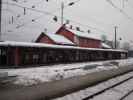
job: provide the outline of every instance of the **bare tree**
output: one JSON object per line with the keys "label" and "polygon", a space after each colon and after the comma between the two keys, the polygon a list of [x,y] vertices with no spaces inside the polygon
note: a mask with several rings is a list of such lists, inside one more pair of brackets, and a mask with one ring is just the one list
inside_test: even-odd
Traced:
{"label": "bare tree", "polygon": [[107,41],[107,36],[103,34],[101,37],[102,41],[105,42]]}

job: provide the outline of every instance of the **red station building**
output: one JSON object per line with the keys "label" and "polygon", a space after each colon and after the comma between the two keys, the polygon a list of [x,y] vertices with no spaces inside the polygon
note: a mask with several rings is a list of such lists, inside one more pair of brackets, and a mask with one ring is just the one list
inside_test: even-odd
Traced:
{"label": "red station building", "polygon": [[82,47],[95,48],[101,48],[101,41],[100,36],[96,35],[98,34],[89,33],[85,32],[87,33],[79,31],[72,29],[67,28],[64,26],[60,28],[56,33],[57,34],[63,35],[65,37],[70,40],[78,46]]}
{"label": "red station building", "polygon": [[44,32],[46,33],[43,32],[39,35],[35,42],[38,43],[45,43],[50,44],[63,45],[76,46],[90,48],[96,48],[111,49],[111,47],[110,46],[106,44],[101,41],[101,37],[97,34],[93,33],[89,32],[91,33],[80,31],[81,30],[77,31],[76,29],[67,28],[66,26],[64,26],[60,27],[55,33],[48,33]]}
{"label": "red station building", "polygon": [[68,39],[66,38],[62,35],[54,34],[52,34],[48,33],[50,34],[42,32],[38,38],[37,38],[36,42],[41,43],[53,44],[60,45],[76,45]]}

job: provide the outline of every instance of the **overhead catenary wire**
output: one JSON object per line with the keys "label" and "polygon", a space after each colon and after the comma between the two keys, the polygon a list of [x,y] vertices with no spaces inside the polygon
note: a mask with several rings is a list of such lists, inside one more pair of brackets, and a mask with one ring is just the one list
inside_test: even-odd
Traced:
{"label": "overhead catenary wire", "polygon": [[37,8],[35,7],[44,1],[45,0],[42,0],[34,4],[32,4],[32,8]]}
{"label": "overhead catenary wire", "polygon": [[14,3],[4,2],[2,3],[5,4],[14,6],[19,7],[23,9],[23,8],[33,11],[45,14],[50,15],[54,15],[50,13],[49,12],[36,9],[35,9],[28,7],[19,5]]}
{"label": "overhead catenary wire", "polygon": [[[11,15],[11,17],[9,17],[9,19],[8,23],[11,24],[16,24],[14,23],[18,21],[17,17],[18,19],[20,16],[20,15],[13,11],[13,10],[5,8],[6,9],[2,9],[2,11],[7,13],[8,11]],[[3,18],[4,18],[4,17],[3,16]],[[16,17],[16,18],[15,19],[15,17]]]}
{"label": "overhead catenary wire", "polygon": [[94,27],[91,26],[86,24],[83,24],[74,20],[69,20],[69,21],[79,25],[87,28],[92,28],[90,29],[96,30],[100,32],[106,33],[110,33],[111,32],[107,32],[101,29]]}
{"label": "overhead catenary wire", "polygon": [[[2,3],[4,3],[15,6],[19,6],[18,7],[29,9],[37,12],[44,13],[44,11],[33,9],[28,7],[24,7],[20,5],[16,4],[12,3],[14,4],[6,2],[4,2]],[[82,0],[77,0],[75,1],[74,1],[70,3],[68,3],[69,4],[64,6],[66,7],[64,8],[69,7],[67,6],[72,4],[71,3],[76,3]],[[45,11],[45,14],[54,15],[50,13],[49,13]],[[58,11],[58,9],[62,9],[60,8],[59,8],[55,10],[57,11],[55,11],[52,13],[56,13],[54,12]],[[24,9],[24,10],[25,10],[26,9]],[[24,12],[25,14],[25,11]],[[95,20],[95,22],[96,22],[96,21]]]}
{"label": "overhead catenary wire", "polygon": [[[114,27],[114,25],[109,23],[105,23],[101,21],[96,20],[94,17],[89,16],[86,18],[90,18],[91,20],[92,22],[92,20],[96,22],[95,23],[99,24],[106,25],[110,27]],[[70,7],[68,5],[74,5],[72,4],[73,2],[72,2],[67,5],[64,5],[64,8]],[[75,1],[74,2],[75,3],[76,3],[82,0],[77,0]],[[59,7],[58,9],[60,9]]]}
{"label": "overhead catenary wire", "polygon": [[[24,16],[26,12],[25,12],[26,9],[37,12],[41,13],[45,15],[55,16],[54,15],[54,14],[48,12],[35,9],[28,7],[22,6],[14,3],[4,2],[2,3],[5,4],[14,6],[19,7],[23,9],[25,9],[24,12]],[[27,22],[17,26],[16,28],[19,28],[26,25],[31,22],[34,22],[32,21],[40,18],[41,18],[42,14],[41,16],[35,18],[30,20],[31,21],[27,21]]]}
{"label": "overhead catenary wire", "polygon": [[40,16],[30,20],[25,23],[21,24],[22,25],[17,25],[16,28],[19,28],[24,26],[32,22],[34,22],[38,19],[42,17],[44,15],[40,15]]}
{"label": "overhead catenary wire", "polygon": [[132,21],[133,23],[133,18],[128,15],[125,11],[117,7],[112,1],[113,0],[106,0],[110,5],[122,14],[128,19]]}
{"label": "overhead catenary wire", "polygon": [[5,11],[9,12],[14,15],[15,14],[16,16],[16,14],[13,10],[5,8],[4,10],[2,7],[2,11]]}
{"label": "overhead catenary wire", "polygon": [[[55,16],[57,15],[54,14],[49,12],[36,9],[31,8],[29,7],[25,7],[17,4],[5,2],[2,2],[5,4],[15,6],[22,8],[26,8],[26,9],[30,10],[41,13],[46,15]],[[110,33],[108,32],[106,32],[100,29],[87,25],[80,23],[76,21],[64,18],[66,20],[68,20],[72,22],[80,25],[86,27],[91,28],[98,31],[106,33]],[[23,25],[28,24],[28,22],[32,22],[32,20],[29,21],[26,23],[18,26],[20,27],[25,26]],[[77,0],[77,2],[79,1],[81,0]],[[60,19],[60,16],[56,16],[59,17]],[[35,19],[37,19],[36,17]]]}
{"label": "overhead catenary wire", "polygon": [[133,5],[128,1],[130,0],[126,0],[126,2],[133,10]]}
{"label": "overhead catenary wire", "polygon": [[[17,18],[21,17],[22,15],[18,14],[17,14],[10,9],[1,9],[4,10],[16,15]],[[23,15],[24,15],[26,15],[27,11],[26,13],[26,9],[27,8],[23,7]],[[18,3],[20,1],[18,0],[12,0],[13,2]],[[42,0],[37,3],[35,4],[37,5],[41,3],[41,2],[45,0]],[[11,20],[12,24],[14,23],[12,22]],[[41,17],[36,17],[39,18]],[[13,17],[15,16],[11,16]],[[15,18],[11,18],[13,19]],[[23,26],[22,24],[21,26]],[[8,1],[7,2],[8,4]],[[23,0],[23,2],[24,2],[24,1]],[[36,19],[36,18],[35,17],[35,19]],[[28,22],[29,22],[29,21],[28,20]]]}
{"label": "overhead catenary wire", "polygon": [[[31,10],[31,8],[23,7],[21,5],[18,5],[18,4],[12,4],[13,3],[3,2],[3,3],[9,4],[14,6],[17,6],[20,7],[24,9],[24,15],[26,15],[26,9],[30,9]],[[69,4],[64,6],[64,8],[68,7],[68,5],[71,6],[72,4],[76,3],[82,0],[77,0],[67,4]],[[57,8],[53,13],[57,12],[58,10],[60,10],[61,8]],[[44,0],[39,1],[37,4],[34,5],[36,5],[42,2],[42,1],[44,1]],[[49,14],[45,11],[46,14]],[[20,17],[20,15],[17,16]],[[39,18],[42,18],[42,17],[39,17]],[[48,0],[46,0],[48,2]],[[42,11],[41,11],[42,14]],[[39,11],[40,12],[40,10]],[[18,2],[18,1],[17,1]],[[33,7],[32,7],[33,8]],[[33,9],[32,9],[33,10]],[[35,10],[34,11],[35,11]],[[50,13],[49,13],[50,14]],[[36,18],[35,18],[36,19]]]}

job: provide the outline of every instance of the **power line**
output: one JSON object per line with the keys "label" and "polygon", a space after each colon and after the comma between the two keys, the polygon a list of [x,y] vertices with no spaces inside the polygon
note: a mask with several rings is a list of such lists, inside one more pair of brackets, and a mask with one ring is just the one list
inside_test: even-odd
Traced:
{"label": "power line", "polygon": [[131,8],[133,8],[133,4],[132,6],[131,4],[128,0],[126,1]]}
{"label": "power line", "polygon": [[[53,14],[48,12],[35,9],[23,6],[17,4],[5,2],[2,3],[5,4],[14,6],[19,7],[25,9],[23,8],[30,10],[41,13],[45,15],[56,16]],[[37,19],[41,18],[42,15],[29,21],[27,21],[27,22],[17,26],[16,28],[19,28],[28,24],[29,23],[33,22],[33,20],[37,20]]]}
{"label": "power line", "polygon": [[110,0],[105,0],[114,8],[118,10],[116,11],[118,11],[124,15],[126,17],[128,17],[126,18],[132,21],[133,21],[133,18],[129,16],[126,12],[119,8]]}
{"label": "power line", "polygon": [[37,6],[38,5],[44,1],[45,0],[42,0],[34,4],[32,4],[32,8],[35,8],[35,4]]}
{"label": "power line", "polygon": [[[24,7],[20,5],[9,3],[5,3],[7,4],[20,7],[22,8],[26,8],[37,12],[44,13],[44,11],[34,9],[30,8]],[[77,0],[73,2],[72,2],[65,6],[65,8],[69,6],[67,5],[73,5],[71,4],[76,3],[82,0]],[[55,15],[45,11],[45,14],[47,14],[55,16]],[[52,13],[54,13],[60,9],[62,8],[57,8],[59,9],[55,9],[57,10]],[[111,25],[109,25],[108,23],[109,26],[113,26]],[[97,22],[96,19],[95,22]],[[100,23],[104,24],[101,22],[100,22]],[[106,24],[106,25],[107,25],[107,24]]]}
{"label": "power line", "polygon": [[35,21],[45,15],[41,15],[41,16],[35,18],[28,21],[27,22],[17,26],[16,28],[19,28],[24,26],[32,22],[36,22]]}
{"label": "power line", "polygon": [[2,3],[5,4],[14,6],[27,9],[33,11],[45,14],[50,15],[54,15],[50,13],[49,12],[36,9],[35,9],[28,7],[22,6],[17,4],[5,2]]}
{"label": "power line", "polygon": [[[19,7],[24,9],[24,16],[26,12],[25,9],[25,8],[30,10],[35,11],[41,13],[43,13],[45,15],[49,15],[56,16],[52,13],[51,13],[44,11],[39,10],[27,7],[22,6],[17,4],[5,2],[2,2],[5,4]],[[78,0],[73,2],[68,4],[71,5],[73,4],[71,3],[75,3],[76,1],[76,3],[82,0]],[[42,18],[44,16],[35,18],[36,19]],[[24,26],[24,24],[23,24],[19,26]],[[33,18],[31,21],[27,21],[30,22],[32,22]],[[58,9],[55,10],[58,11]],[[65,7],[67,7],[66,5]],[[26,24],[28,24],[27,22]],[[61,9],[61,8],[60,7],[60,9]],[[54,10],[54,12],[55,12],[55,11]]]}
{"label": "power line", "polygon": [[90,26],[86,24],[86,25],[79,22],[72,20],[68,20],[76,24],[79,24],[81,26],[87,27],[101,32],[106,33],[110,33],[108,32],[107,32],[98,28]]}
{"label": "power line", "polygon": [[2,9],[2,11],[6,11],[11,13],[12,14],[16,14],[13,10],[9,9]]}
{"label": "power line", "polygon": [[[22,8],[26,8],[26,9],[34,11],[39,13],[46,14],[44,15],[56,16],[55,14],[48,12],[40,10],[27,7],[22,6],[17,4],[5,2],[2,2],[5,4],[14,6]],[[63,19],[68,20],[72,22],[80,25],[83,26],[91,28],[95,30],[102,31],[100,32],[108,33],[100,29],[93,27],[92,27],[88,25],[83,24],[73,20],[70,20],[65,18]],[[23,24],[18,27],[20,27],[25,25],[26,24]],[[58,17],[60,18],[60,16],[57,16]],[[79,1],[81,0],[76,0]],[[27,23],[28,23],[27,21],[26,25]]]}
{"label": "power line", "polygon": [[[97,23],[98,23],[110,26],[111,27],[115,27],[113,26],[115,25],[106,23],[99,21],[98,21],[94,18],[89,16],[86,18],[89,18]],[[82,0],[77,0],[75,1],[74,2],[75,3],[76,3]],[[68,3],[72,5],[73,5],[73,2],[72,3]],[[69,6],[64,6],[65,8]]]}

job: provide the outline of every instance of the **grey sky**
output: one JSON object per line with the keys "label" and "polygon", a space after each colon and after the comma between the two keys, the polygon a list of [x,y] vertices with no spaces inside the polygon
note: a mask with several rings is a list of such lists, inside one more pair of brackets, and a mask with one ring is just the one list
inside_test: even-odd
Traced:
{"label": "grey sky", "polygon": [[[113,3],[120,9],[127,13],[130,18],[131,16],[131,19],[130,19],[118,11],[118,9],[112,7],[107,1],[108,0],[80,0],[80,1],[74,4],[73,6],[67,7],[64,10],[64,17],[67,19],[78,22],[79,23],[71,22],[70,20],[70,24],[74,26],[79,26],[82,30],[86,31],[89,29],[94,33],[101,34],[99,35],[106,34],[111,41],[114,37],[114,26],[117,25],[118,27],[118,38],[121,37],[123,42],[124,41],[128,41],[132,40],[133,33],[132,25],[133,27],[133,1],[131,0],[125,0],[125,5],[123,9],[123,5],[122,1],[124,0],[112,0]],[[3,9],[2,14],[2,35],[4,40],[28,41],[30,41],[34,40],[46,27],[48,32],[51,34],[54,33],[56,29],[60,26],[60,20],[58,17],[58,22],[54,22],[53,19],[54,16],[48,15],[33,11],[29,10],[26,10],[26,15],[23,14],[23,9],[19,7],[14,6],[5,4],[3,4],[2,9]],[[46,0],[20,0],[16,3],[11,0],[3,0],[3,2],[13,3],[30,8],[32,5],[36,5],[34,9],[37,9],[43,11],[50,12],[58,16],[60,16],[60,11],[61,1],[63,0],[49,0],[49,2],[46,2]],[[78,1],[76,0],[64,0],[64,4],[66,5],[71,2],[74,1]],[[11,21],[11,16],[14,16],[14,23],[9,25],[9,21]],[[34,22],[30,21],[35,18],[39,18]],[[18,29],[15,27],[19,25],[23,25]],[[16,15],[20,15],[19,19]],[[80,23],[84,25],[77,24]]]}

